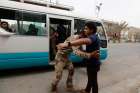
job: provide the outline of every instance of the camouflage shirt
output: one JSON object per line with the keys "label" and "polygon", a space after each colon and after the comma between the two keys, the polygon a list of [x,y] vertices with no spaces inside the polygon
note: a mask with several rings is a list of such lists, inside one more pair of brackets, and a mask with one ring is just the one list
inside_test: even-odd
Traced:
{"label": "camouflage shirt", "polygon": [[[60,59],[68,58],[68,56],[72,51],[73,53],[73,49],[78,49],[80,47],[78,46],[79,47],[75,46],[77,47],[72,47],[61,49],[63,50],[58,50],[56,54],[55,60],[62,60]],[[74,35],[69,37],[63,42],[65,43],[70,42],[79,38],[79,36],[78,35]]]}

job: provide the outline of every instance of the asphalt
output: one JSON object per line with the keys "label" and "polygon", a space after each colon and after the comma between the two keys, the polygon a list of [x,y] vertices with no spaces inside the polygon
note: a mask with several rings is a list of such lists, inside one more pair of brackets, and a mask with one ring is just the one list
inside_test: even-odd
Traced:
{"label": "asphalt", "polygon": [[[108,48],[109,50],[109,55],[107,60],[106,61],[102,63],[100,72],[98,74],[99,89],[99,93],[140,93],[140,47],[140,43],[117,43],[115,44],[111,43]],[[50,90],[50,85],[54,75],[53,68],[54,67],[39,67],[41,68],[24,69],[16,70],[4,71],[0,71],[0,93],[51,93]],[[85,67],[81,66],[77,66],[75,67],[74,84],[76,89],[78,89],[85,88],[87,80],[86,71]],[[58,87],[58,92],[61,93],[70,93],[66,91],[65,83],[67,75],[67,70],[64,70],[63,77]],[[73,92],[71,93],[76,93],[77,92]]]}

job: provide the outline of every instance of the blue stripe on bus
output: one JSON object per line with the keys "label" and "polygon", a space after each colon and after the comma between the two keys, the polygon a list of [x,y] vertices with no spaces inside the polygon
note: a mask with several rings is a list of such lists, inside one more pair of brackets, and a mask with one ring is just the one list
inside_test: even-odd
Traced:
{"label": "blue stripe on bus", "polygon": [[[47,52],[26,52],[22,53],[0,53],[0,70],[2,69],[6,69],[21,68],[27,67],[40,66],[45,66],[49,65],[49,53]],[[101,60],[105,60],[107,57],[108,52],[106,48],[102,48],[101,50],[100,48],[100,58]],[[80,57],[73,54],[71,54],[69,58],[72,62],[80,62],[84,59]]]}
{"label": "blue stripe on bus", "polygon": [[2,69],[6,69],[21,68],[27,67],[40,66],[45,66],[49,64],[49,56],[48,52],[26,52],[22,53],[0,53],[0,70]]}

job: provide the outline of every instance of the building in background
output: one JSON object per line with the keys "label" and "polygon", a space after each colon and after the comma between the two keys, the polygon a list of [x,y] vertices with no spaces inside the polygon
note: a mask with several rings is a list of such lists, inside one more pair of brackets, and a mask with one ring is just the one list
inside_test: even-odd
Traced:
{"label": "building in background", "polygon": [[116,41],[121,42],[122,35],[121,34],[122,30],[126,28],[128,24],[126,23],[128,22],[123,21],[119,23],[119,22],[110,21],[106,20],[103,20],[103,22],[105,26],[108,37],[109,42],[112,41],[115,43]]}
{"label": "building in background", "polygon": [[132,27],[128,27],[122,30],[123,33],[123,37],[126,42],[140,42],[140,28]]}

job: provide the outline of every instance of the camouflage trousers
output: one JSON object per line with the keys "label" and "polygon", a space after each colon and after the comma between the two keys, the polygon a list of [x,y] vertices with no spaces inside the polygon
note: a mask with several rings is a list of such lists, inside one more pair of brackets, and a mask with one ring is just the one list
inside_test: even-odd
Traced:
{"label": "camouflage trousers", "polygon": [[68,71],[68,75],[66,83],[67,87],[73,87],[73,83],[72,80],[74,73],[74,67],[72,63],[72,62],[69,61],[68,58],[64,58],[60,60],[55,60],[55,77],[52,83],[54,86],[57,86],[62,77],[64,67],[67,67]]}

